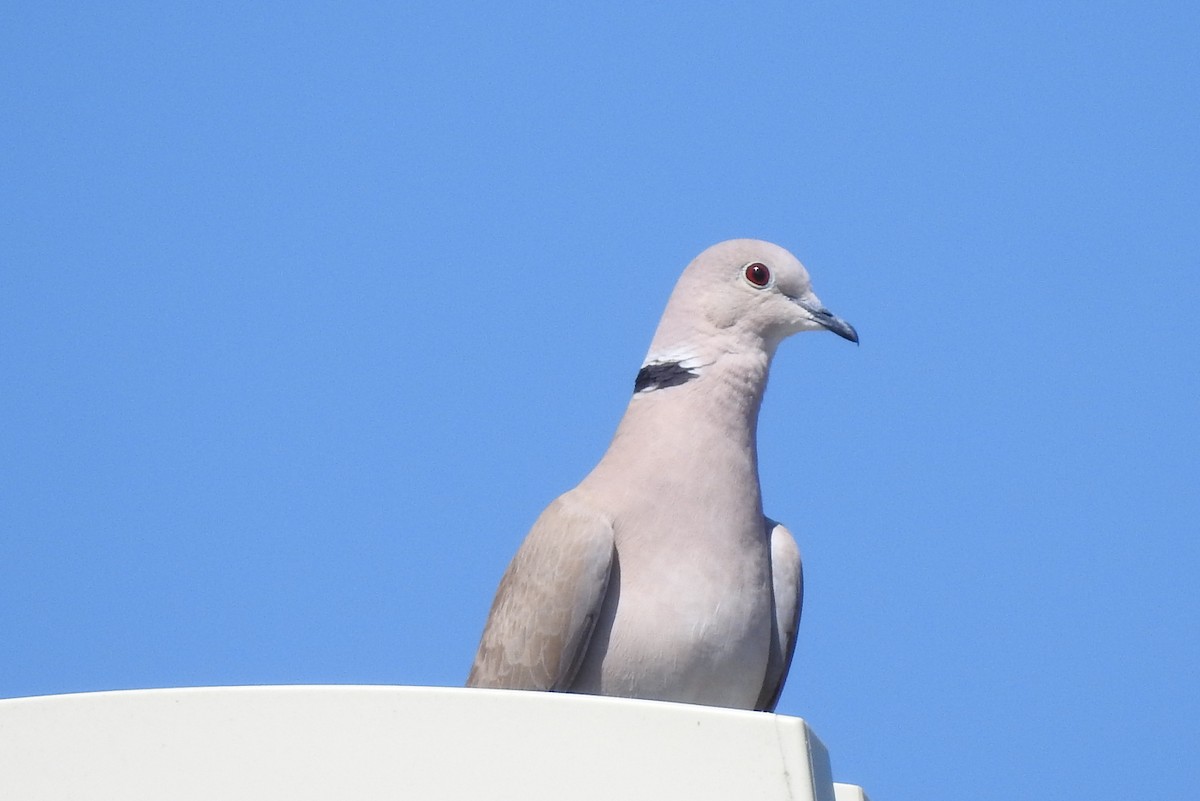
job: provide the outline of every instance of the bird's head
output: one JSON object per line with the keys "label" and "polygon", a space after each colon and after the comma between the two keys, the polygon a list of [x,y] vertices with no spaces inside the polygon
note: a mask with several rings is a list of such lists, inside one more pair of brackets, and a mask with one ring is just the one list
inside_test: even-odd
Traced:
{"label": "bird's head", "polygon": [[830,312],[813,292],[807,271],[793,255],[779,246],[761,240],[739,239],[720,243],[705,250],[685,269],[675,289],[668,307],[669,315],[679,311],[694,321],[697,317],[718,330],[760,340],[771,350],[786,337],[805,330],[829,330],[857,344],[858,336],[853,326]]}

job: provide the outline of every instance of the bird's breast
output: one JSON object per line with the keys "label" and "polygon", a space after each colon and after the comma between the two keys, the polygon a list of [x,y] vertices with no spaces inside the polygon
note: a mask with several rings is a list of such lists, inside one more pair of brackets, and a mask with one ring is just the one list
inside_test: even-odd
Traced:
{"label": "bird's breast", "polygon": [[616,562],[607,597],[574,688],[578,691],[745,708],[752,708],[762,688],[770,646],[772,606],[768,547],[761,518],[743,521],[731,531],[708,531],[704,520],[688,521],[690,525],[651,537],[618,537]]}

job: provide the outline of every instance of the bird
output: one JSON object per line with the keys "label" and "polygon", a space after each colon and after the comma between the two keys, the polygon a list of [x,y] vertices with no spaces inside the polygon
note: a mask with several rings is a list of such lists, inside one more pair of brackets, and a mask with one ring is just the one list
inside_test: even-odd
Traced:
{"label": "bird", "polygon": [[800,550],[789,530],[763,513],[757,458],[757,423],[773,355],[783,339],[802,331],[827,330],[858,344],[856,328],[830,312],[814,294],[808,273],[794,255],[778,245],[754,239],[734,239],[708,247],[685,268],[674,287],[634,383],[633,394],[606,453],[578,485],[555,499],[538,517],[500,580],[467,681],[467,687],[552,691],[676,702],[774,712],[793,659],[802,604],[803,578]]}

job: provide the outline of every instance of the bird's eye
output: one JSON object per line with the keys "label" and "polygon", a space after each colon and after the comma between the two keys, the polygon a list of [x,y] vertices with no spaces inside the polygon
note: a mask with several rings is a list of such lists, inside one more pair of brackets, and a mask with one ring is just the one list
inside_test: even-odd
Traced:
{"label": "bird's eye", "polygon": [[744,274],[746,279],[753,285],[760,288],[765,287],[770,283],[771,277],[770,271],[766,265],[757,262],[746,265]]}

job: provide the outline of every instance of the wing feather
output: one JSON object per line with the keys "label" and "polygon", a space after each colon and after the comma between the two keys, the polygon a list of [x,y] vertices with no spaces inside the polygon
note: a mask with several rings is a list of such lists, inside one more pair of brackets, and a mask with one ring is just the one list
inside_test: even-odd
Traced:
{"label": "wing feather", "polygon": [[567,493],[551,503],[535,523],[502,577],[466,684],[470,687],[545,690],[562,690],[570,685],[583,659],[608,587],[613,559],[614,541],[612,523]]}
{"label": "wing feather", "polygon": [[803,577],[800,551],[791,533],[782,525],[768,519],[766,523],[770,534],[772,579],[774,602],[773,626],[769,659],[763,687],[755,708],[760,711],[774,711],[790,668],[795,649],[803,597]]}

